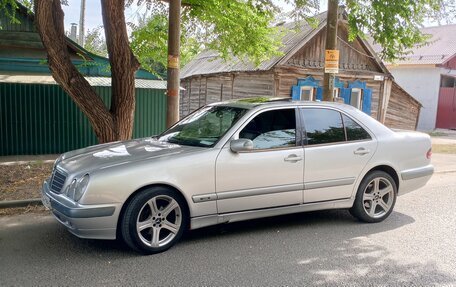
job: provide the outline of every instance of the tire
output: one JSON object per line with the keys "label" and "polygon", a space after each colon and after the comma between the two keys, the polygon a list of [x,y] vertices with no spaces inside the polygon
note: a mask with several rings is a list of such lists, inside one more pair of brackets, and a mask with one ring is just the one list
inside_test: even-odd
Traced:
{"label": "tire", "polygon": [[389,216],[393,210],[397,196],[397,187],[395,181],[388,173],[381,171],[374,171],[369,173],[364,177],[359,186],[353,206],[349,211],[355,217],[364,222],[373,223],[381,222]]}
{"label": "tire", "polygon": [[165,251],[174,245],[181,237],[189,224],[189,212],[184,198],[177,191],[163,187],[153,187],[140,192],[129,202],[121,219],[120,229],[123,240],[129,247],[144,254],[153,254]]}

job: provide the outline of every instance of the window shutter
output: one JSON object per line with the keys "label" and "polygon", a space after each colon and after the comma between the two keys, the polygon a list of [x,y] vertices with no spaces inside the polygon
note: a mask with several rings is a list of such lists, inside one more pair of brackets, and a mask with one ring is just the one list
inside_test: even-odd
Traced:
{"label": "window shutter", "polygon": [[363,92],[363,98],[362,109],[366,114],[371,115],[371,108],[372,90],[370,89],[364,89]]}
{"label": "window shutter", "polygon": [[323,99],[323,88],[321,87],[317,87],[316,92],[316,100],[322,101]]}
{"label": "window shutter", "polygon": [[301,87],[296,85],[294,86],[292,86],[292,100],[300,100],[301,98]]}
{"label": "window shutter", "polygon": [[344,100],[345,105],[346,104],[350,104],[351,93],[351,89],[349,88],[341,88],[340,91],[340,98],[341,96]]}

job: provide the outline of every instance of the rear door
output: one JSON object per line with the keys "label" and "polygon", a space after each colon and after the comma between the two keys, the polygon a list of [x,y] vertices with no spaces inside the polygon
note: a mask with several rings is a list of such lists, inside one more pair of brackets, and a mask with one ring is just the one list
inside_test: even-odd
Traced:
{"label": "rear door", "polygon": [[305,130],[305,146],[304,150],[305,156],[304,189],[304,202],[307,203],[350,198],[355,188],[355,183],[361,172],[372,156],[376,149],[377,144],[374,138],[365,128],[350,117],[334,109],[317,107],[301,108],[301,116]]}

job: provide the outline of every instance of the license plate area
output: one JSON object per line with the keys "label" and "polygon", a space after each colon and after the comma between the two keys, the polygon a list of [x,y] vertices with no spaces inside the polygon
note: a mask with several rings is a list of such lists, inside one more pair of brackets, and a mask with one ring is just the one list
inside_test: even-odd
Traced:
{"label": "license plate area", "polygon": [[43,204],[47,209],[51,209],[51,206],[50,197],[46,195],[43,189],[41,191],[41,199]]}

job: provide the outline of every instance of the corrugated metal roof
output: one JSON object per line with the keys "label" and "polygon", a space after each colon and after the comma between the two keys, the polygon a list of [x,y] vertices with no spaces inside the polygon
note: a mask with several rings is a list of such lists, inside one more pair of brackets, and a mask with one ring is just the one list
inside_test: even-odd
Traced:
{"label": "corrugated metal roof", "polygon": [[[7,83],[13,83],[36,84],[48,84],[57,85],[57,83],[52,76],[48,75],[0,75],[0,82]],[[135,79],[135,87],[145,89],[153,89],[166,90],[167,86],[167,81],[157,80]],[[100,86],[111,87],[111,78],[107,77],[85,77],[91,86]]]}
{"label": "corrugated metal roof", "polygon": [[[402,65],[409,64],[442,64],[451,58],[456,55],[456,23],[451,25],[446,25],[422,28],[421,30],[423,34],[431,35],[431,39],[428,40],[429,43],[422,46],[417,46],[410,50],[411,54],[404,56],[403,60],[397,60],[394,64]],[[381,46],[377,44],[372,44],[377,53],[381,51]]]}
{"label": "corrugated metal roof", "polygon": [[182,69],[181,74],[181,79],[195,75],[205,74],[209,74],[225,72],[252,71],[264,71],[270,69],[289,53],[295,50],[296,46],[302,46],[311,38],[312,32],[319,29],[326,24],[326,19],[327,13],[323,12],[315,17],[319,22],[318,27],[313,27],[306,23],[288,23],[282,26],[285,33],[281,40],[283,45],[279,50],[283,55],[273,57],[263,62],[256,66],[245,58],[244,60],[234,57],[226,61],[220,58],[218,52],[214,51],[204,51],[199,54]]}

